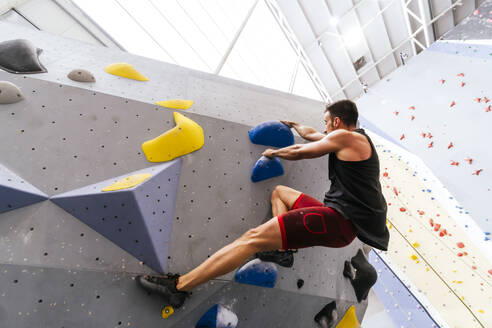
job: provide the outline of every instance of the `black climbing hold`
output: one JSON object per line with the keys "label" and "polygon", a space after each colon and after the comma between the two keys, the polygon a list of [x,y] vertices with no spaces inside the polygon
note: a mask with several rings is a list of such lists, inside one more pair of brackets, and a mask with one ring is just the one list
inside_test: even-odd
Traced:
{"label": "black climbing hold", "polygon": [[352,258],[350,262],[346,260],[344,267],[343,275],[349,279],[354,289],[358,302],[360,302],[367,298],[370,288],[376,283],[377,279],[377,273],[375,269],[367,260],[362,250],[360,248],[356,255]]}
{"label": "black climbing hold", "polygon": [[10,73],[23,74],[31,74],[48,72],[46,69],[41,63],[39,59],[42,49],[36,48],[30,41],[23,39],[18,39],[1,42],[0,45],[0,68]]}
{"label": "black climbing hold", "polygon": [[304,284],[304,280],[302,279],[298,279],[297,281],[297,285],[298,289],[302,288]]}
{"label": "black climbing hold", "polygon": [[272,262],[284,267],[292,267],[294,262],[294,258],[293,253],[295,253],[298,251],[289,250],[281,251],[275,250],[273,251],[267,251],[259,252],[255,254],[255,257],[260,259],[263,261]]}
{"label": "black climbing hold", "polygon": [[322,308],[320,312],[315,315],[314,319],[316,323],[318,323],[319,326],[323,328],[332,328],[336,322],[338,317],[336,309],[336,303],[337,302],[333,301],[328,304]]}

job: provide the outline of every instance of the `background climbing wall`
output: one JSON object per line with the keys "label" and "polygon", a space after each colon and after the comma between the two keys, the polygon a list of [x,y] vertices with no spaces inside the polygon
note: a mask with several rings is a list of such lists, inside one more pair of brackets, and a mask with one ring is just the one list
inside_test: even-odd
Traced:
{"label": "background climbing wall", "polygon": [[[491,181],[488,173],[492,160],[487,144],[491,137],[490,74],[491,61],[492,1],[487,1],[461,24],[403,67],[393,73],[389,78],[370,89],[368,94],[360,98],[357,103],[364,118],[362,125],[374,130],[401,148],[378,138],[378,145],[382,169],[382,183],[389,206],[388,219],[391,235],[389,251],[384,255],[388,263],[400,273],[409,289],[427,309],[439,326],[460,327],[487,327],[492,325],[492,246],[490,240],[491,223],[489,209]],[[397,287],[388,287],[381,293],[382,286],[391,286],[385,279],[384,271],[379,270],[380,278],[375,288],[384,303],[395,305],[389,311],[397,314],[399,307],[407,308],[394,297],[400,293]],[[399,324],[410,327],[422,325],[410,314],[405,325],[401,314]],[[419,158],[407,153],[404,149],[414,154]]]}
{"label": "background climbing wall", "polygon": [[[490,47],[486,46],[459,43],[443,40],[435,43],[428,49],[393,74],[385,81],[378,84],[357,102],[361,113],[370,123],[383,130],[394,140],[422,159],[463,206],[463,211],[469,213],[484,232],[490,232],[492,223],[487,203],[492,195],[488,168],[492,167],[492,155],[486,146],[487,141],[491,139],[492,133],[489,127],[492,122],[491,104],[488,99],[492,99],[492,79],[489,73],[492,57]],[[473,35],[462,32],[467,24],[482,28],[490,36],[492,29],[491,1],[487,1],[479,9],[479,15],[473,15],[456,28],[462,37],[469,36],[474,39]],[[462,48],[470,49],[470,54],[462,53]],[[450,31],[448,35],[453,38],[454,32]],[[464,160],[468,158],[472,159],[471,164]],[[451,47],[455,51],[448,51]]]}
{"label": "background climbing wall", "polygon": [[[187,98],[196,101],[192,108],[182,113],[203,127],[206,143],[202,149],[183,157],[166,270],[172,272],[184,272],[198,265],[212,253],[269,217],[270,193],[277,184],[285,184],[321,199],[328,186],[327,159],[283,163],[285,171],[283,176],[254,184],[250,180],[251,169],[265,148],[249,142],[248,129],[262,121],[276,119],[292,119],[321,129],[323,104],[313,101],[124,53],[88,45],[2,23],[0,27],[0,41],[21,38],[29,39],[44,51],[40,58],[49,73],[33,75],[14,75],[0,70],[0,79],[15,83],[23,92],[25,99],[18,103],[0,106],[0,139],[0,163],[50,197],[155,165],[147,161],[140,144],[174,127],[173,111],[152,104],[157,100]],[[136,274],[152,272],[150,268],[50,201],[45,201],[0,214],[0,281],[3,288],[0,292],[0,314],[8,326],[30,327],[34,321],[47,326],[63,325],[76,322],[78,326],[147,326],[161,323],[159,301],[140,291],[132,279]],[[298,252],[293,269],[279,268],[279,277],[274,291],[265,292],[261,305],[253,296],[259,297],[255,287],[238,287],[231,281],[233,272],[196,290],[191,302],[186,303],[181,313],[162,323],[172,326],[227,284],[234,290],[221,293],[219,299],[239,315],[240,326],[247,327],[247,322],[256,320],[257,306],[267,309],[272,322],[286,312],[284,306],[275,300],[286,299],[299,314],[289,319],[292,326],[314,326],[313,316],[331,300],[337,300],[339,317],[357,300],[350,284],[342,275],[344,261],[354,256],[361,244],[357,241],[342,249],[310,248]],[[128,61],[151,80],[143,83],[106,74],[103,69],[108,63]],[[84,68],[95,74],[96,82],[87,84],[71,81],[66,76],[73,68]],[[365,301],[357,306],[357,313],[361,321],[366,305]],[[298,278],[306,281],[302,289],[297,287]],[[299,304],[300,295],[307,300],[306,306]]]}
{"label": "background climbing wall", "polygon": [[490,271],[490,253],[476,245],[473,235],[466,228],[475,223],[470,220],[465,225],[467,215],[452,212],[449,193],[441,186],[435,183],[430,183],[428,172],[402,150],[398,151],[391,144],[380,139],[377,143],[382,167],[382,184],[385,197],[388,202],[388,226],[391,232],[390,246],[386,256],[406,278],[406,282],[413,285],[413,293],[418,294],[440,326],[446,324],[451,327],[487,327],[492,321],[490,310],[492,304],[492,275]]}

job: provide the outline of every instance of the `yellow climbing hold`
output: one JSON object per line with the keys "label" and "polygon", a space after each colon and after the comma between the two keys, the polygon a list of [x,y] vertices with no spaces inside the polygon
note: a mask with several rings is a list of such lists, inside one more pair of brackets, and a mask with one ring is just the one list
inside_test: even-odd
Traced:
{"label": "yellow climbing hold", "polygon": [[418,258],[416,255],[412,254],[411,257],[412,260],[416,261]]}
{"label": "yellow climbing hold", "polygon": [[352,305],[346,312],[340,321],[337,325],[336,328],[358,328],[361,326],[360,325],[357,319],[355,311],[355,306]]}
{"label": "yellow climbing hold", "polygon": [[127,63],[116,63],[109,65],[104,69],[107,73],[126,78],[141,81],[148,81],[149,79],[144,76],[140,73],[131,65]]}
{"label": "yellow climbing hold", "polygon": [[480,313],[484,313],[485,311],[481,309],[479,309],[478,312]]}
{"label": "yellow climbing hold", "polygon": [[137,174],[126,177],[102,189],[103,192],[110,191],[114,191],[118,190],[127,189],[136,186],[145,181],[152,176],[151,174],[147,173],[143,173],[141,174]]}
{"label": "yellow climbing hold", "polygon": [[147,141],[142,144],[142,148],[148,160],[152,162],[159,162],[168,161],[180,156],[188,154],[201,148],[204,144],[204,139],[203,128],[195,122],[181,114],[175,112],[173,113],[176,124],[176,127],[151,140]]}
{"label": "yellow climbing hold", "polygon": [[416,248],[420,246],[421,245],[417,242],[415,242],[411,245]]}
{"label": "yellow climbing hold", "polygon": [[162,318],[166,319],[174,313],[174,310],[172,306],[167,306],[162,309]]}
{"label": "yellow climbing hold", "polygon": [[162,101],[156,102],[157,105],[168,108],[177,109],[188,109],[192,106],[194,102],[192,100],[188,100],[174,99],[176,100],[172,100]]}

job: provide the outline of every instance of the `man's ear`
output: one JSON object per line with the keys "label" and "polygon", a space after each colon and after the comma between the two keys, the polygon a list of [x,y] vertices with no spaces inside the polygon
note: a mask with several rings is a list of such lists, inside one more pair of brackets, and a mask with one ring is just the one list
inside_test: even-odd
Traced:
{"label": "man's ear", "polygon": [[339,117],[335,117],[333,120],[333,127],[337,129],[340,127],[341,121]]}

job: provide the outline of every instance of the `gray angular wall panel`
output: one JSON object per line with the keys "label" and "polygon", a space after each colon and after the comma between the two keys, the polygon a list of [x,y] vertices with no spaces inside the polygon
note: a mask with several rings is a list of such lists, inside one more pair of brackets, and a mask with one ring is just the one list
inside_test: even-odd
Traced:
{"label": "gray angular wall panel", "polygon": [[16,175],[5,167],[0,164],[0,213],[12,210],[35,203],[45,200],[47,196],[35,187]]}
{"label": "gray angular wall panel", "polygon": [[[181,165],[181,160],[179,159],[171,162],[129,173],[125,175],[91,185],[52,197],[52,201],[127,251],[158,272],[165,273],[166,269],[168,249],[174,218],[174,209]],[[102,191],[112,183],[136,174],[152,174],[147,180],[134,187],[115,191]]]}

